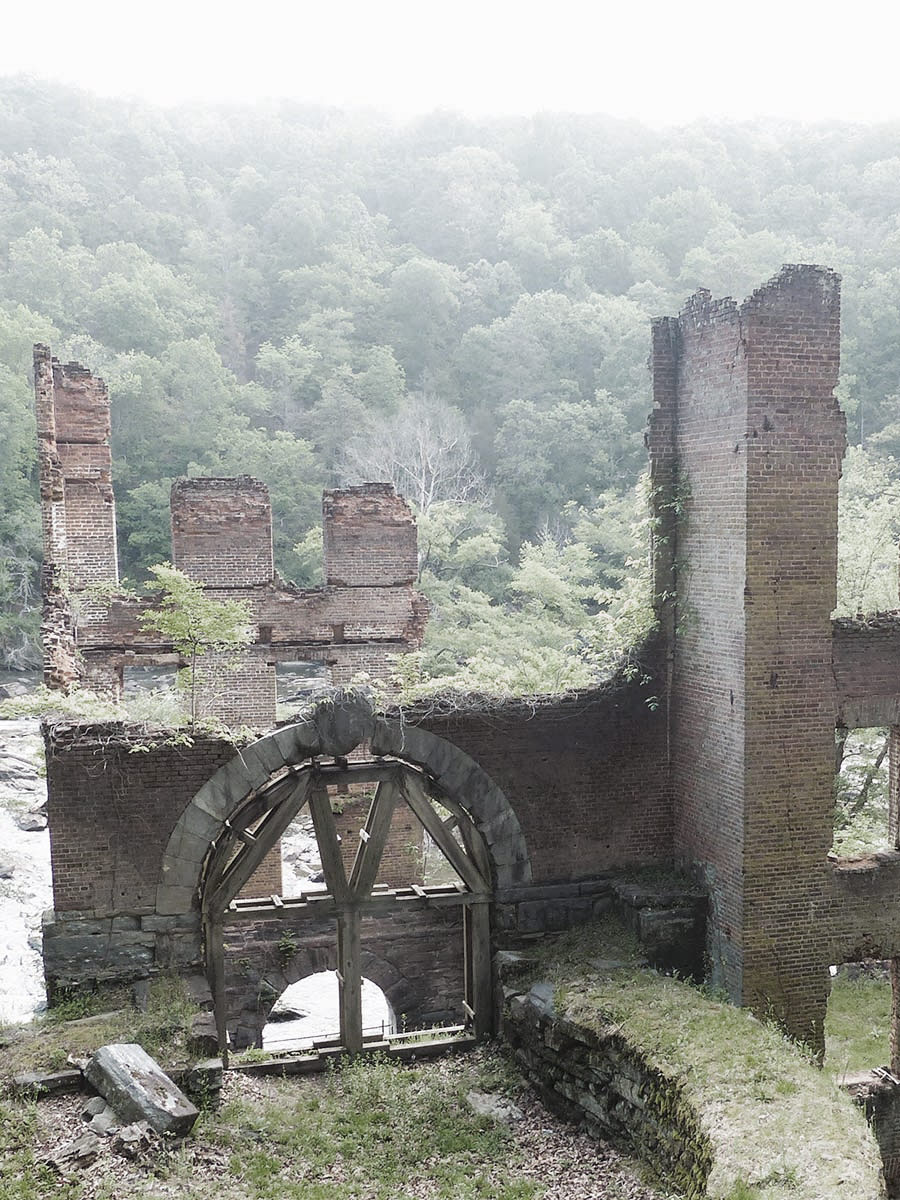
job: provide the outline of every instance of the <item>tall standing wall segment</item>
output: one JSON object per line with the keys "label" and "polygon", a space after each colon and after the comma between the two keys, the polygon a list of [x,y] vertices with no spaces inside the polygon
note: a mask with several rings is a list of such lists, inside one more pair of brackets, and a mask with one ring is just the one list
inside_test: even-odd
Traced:
{"label": "tall standing wall segment", "polygon": [[827,268],[787,267],[741,306],[697,293],[680,315],[653,323],[655,407],[650,430],[658,524],[667,536],[658,556],[669,645],[669,738],[676,846],[681,857],[702,867],[713,899],[708,944],[713,973],[735,1001],[778,1016],[790,1032],[821,1048],[829,953],[820,923],[831,834],[835,700],[830,616],[835,606],[838,484],[845,445],[845,422],[834,396],[839,364],[839,279]]}
{"label": "tall standing wall segment", "polygon": [[101,618],[103,607],[86,590],[97,584],[118,584],[115,505],[111,480],[109,399],[105,383],[77,363],[61,364],[44,344],[34,346],[34,367],[43,539],[42,591],[44,602],[42,624],[44,679],[48,686],[68,688],[83,674],[77,655],[78,638],[90,640],[92,629]]}

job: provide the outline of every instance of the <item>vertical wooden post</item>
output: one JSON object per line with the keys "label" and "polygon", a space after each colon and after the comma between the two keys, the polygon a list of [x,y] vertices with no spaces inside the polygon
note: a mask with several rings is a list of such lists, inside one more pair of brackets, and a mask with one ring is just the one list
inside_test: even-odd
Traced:
{"label": "vertical wooden post", "polygon": [[220,1055],[224,1067],[228,1068],[228,1058],[224,958],[224,933],[222,924],[207,915],[206,924],[206,935],[207,957],[213,1001],[215,1021]]}
{"label": "vertical wooden post", "polygon": [[494,1024],[491,945],[490,932],[490,905],[485,901],[468,904],[464,907],[464,938],[466,1002],[473,1014],[473,1030],[477,1038],[482,1038],[492,1033]]}
{"label": "vertical wooden post", "polygon": [[357,907],[347,907],[339,911],[337,916],[338,934],[338,970],[341,1042],[350,1053],[361,1052],[363,1044],[361,986],[361,916]]}

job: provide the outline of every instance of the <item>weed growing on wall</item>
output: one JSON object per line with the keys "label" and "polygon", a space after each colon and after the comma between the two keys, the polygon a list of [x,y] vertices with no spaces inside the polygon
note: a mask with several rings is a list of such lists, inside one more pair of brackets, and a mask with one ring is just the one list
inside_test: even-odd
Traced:
{"label": "weed growing on wall", "polygon": [[161,593],[158,606],[142,615],[139,622],[145,630],[157,630],[172,642],[175,649],[187,662],[184,685],[189,697],[190,723],[197,721],[198,675],[198,660],[207,653],[235,651],[248,645],[251,639],[251,618],[248,605],[243,601],[216,601],[202,585],[168,564],[157,564],[149,569],[153,578],[148,587]]}

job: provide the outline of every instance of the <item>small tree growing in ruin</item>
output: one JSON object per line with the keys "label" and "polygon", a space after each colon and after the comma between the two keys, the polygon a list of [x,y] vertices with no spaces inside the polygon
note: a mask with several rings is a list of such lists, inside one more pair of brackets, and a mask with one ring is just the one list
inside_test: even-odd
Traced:
{"label": "small tree growing in ruin", "polygon": [[248,605],[243,600],[216,601],[202,585],[166,562],[149,568],[153,579],[148,587],[160,593],[159,605],[141,615],[140,622],[143,629],[158,632],[171,640],[174,648],[186,662],[187,686],[190,702],[190,723],[195,724],[197,715],[198,658],[208,652],[226,652],[247,646],[251,639],[250,628],[252,621]]}

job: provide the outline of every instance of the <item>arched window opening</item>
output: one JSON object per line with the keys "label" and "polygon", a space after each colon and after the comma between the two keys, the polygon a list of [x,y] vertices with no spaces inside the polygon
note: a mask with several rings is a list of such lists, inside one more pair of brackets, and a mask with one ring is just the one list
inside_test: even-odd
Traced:
{"label": "arched window opening", "polygon": [[[274,1053],[312,1049],[316,1044],[336,1042],[340,1035],[339,981],[336,971],[322,971],[309,976],[289,986],[277,1000],[262,1031],[262,1047]],[[363,1036],[365,1040],[384,1040],[396,1031],[396,1017],[384,992],[372,981],[363,977],[361,983]]]}

